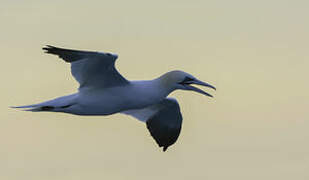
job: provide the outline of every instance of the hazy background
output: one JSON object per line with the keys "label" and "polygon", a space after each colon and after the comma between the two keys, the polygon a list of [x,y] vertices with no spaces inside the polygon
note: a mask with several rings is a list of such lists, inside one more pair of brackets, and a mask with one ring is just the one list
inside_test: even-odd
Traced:
{"label": "hazy background", "polygon": [[[265,179],[270,180],[307,180],[309,163],[309,86],[308,82],[309,52],[309,1],[264,0],[256,1],[235,0],[207,1],[139,1],[135,0],[125,1],[45,1],[1,0],[0,13],[0,45],[1,53],[0,80],[1,84],[0,119],[0,180],[49,180],[108,179],[117,180],[162,179],[257,180]],[[105,117],[83,117],[64,114],[23,112],[8,108],[9,106],[35,103],[71,93],[76,91],[77,84],[70,74],[69,65],[54,56],[42,54],[41,47],[46,44],[71,48],[97,50],[118,53],[117,69],[127,78],[133,80],[154,78],[168,71],[178,69],[191,73],[200,79],[216,86],[217,92],[206,90],[216,96],[212,99],[194,93],[178,91],[170,95],[179,100],[184,118],[183,127],[179,140],[164,153],[157,146],[143,123],[125,115],[116,115]]]}

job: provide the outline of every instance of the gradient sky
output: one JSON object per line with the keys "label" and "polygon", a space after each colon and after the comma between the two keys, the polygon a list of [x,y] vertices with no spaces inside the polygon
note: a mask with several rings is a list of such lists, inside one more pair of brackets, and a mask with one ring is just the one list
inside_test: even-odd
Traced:
{"label": "gradient sky", "polygon": [[[166,179],[186,180],[190,178],[216,180],[289,180],[293,179],[304,180],[309,179],[309,111],[309,71],[309,20],[308,1],[267,0],[253,1],[238,0],[204,1],[137,1],[67,1],[1,0],[0,15],[1,30],[0,39],[1,58],[0,75],[1,80],[0,123],[0,179],[13,180],[28,180],[109,179],[113,180]],[[143,123],[124,115],[117,115],[102,117],[83,117],[57,113],[37,113],[23,112],[8,108],[9,106],[31,104],[75,92],[78,85],[70,74],[69,65],[53,56],[43,54],[41,47],[47,44],[70,48],[107,51],[119,54],[117,67],[124,76],[132,80],[155,78],[168,71],[179,69],[190,73],[200,79],[216,86],[218,91],[206,90],[215,96],[213,99],[189,92],[177,91],[169,95],[178,98],[184,118],[183,127],[179,140],[164,153],[157,146]]]}

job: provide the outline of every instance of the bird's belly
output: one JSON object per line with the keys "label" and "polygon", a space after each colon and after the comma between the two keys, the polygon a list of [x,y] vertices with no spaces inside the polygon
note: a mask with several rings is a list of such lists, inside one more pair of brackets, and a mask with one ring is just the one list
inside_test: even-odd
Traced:
{"label": "bird's belly", "polygon": [[147,96],[143,96],[137,92],[132,92],[128,89],[125,93],[119,93],[115,90],[105,91],[101,93],[89,93],[81,94],[79,102],[79,115],[108,115],[131,109],[136,109],[143,108],[148,106],[159,102],[162,98],[156,98]]}

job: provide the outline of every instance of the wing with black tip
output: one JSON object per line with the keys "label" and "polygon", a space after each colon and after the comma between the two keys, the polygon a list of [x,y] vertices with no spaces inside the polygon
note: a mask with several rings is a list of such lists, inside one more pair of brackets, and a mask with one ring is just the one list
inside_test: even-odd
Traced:
{"label": "wing with black tip", "polygon": [[66,62],[71,63],[71,72],[74,77],[80,84],[80,88],[85,87],[99,87],[104,88],[108,87],[125,85],[130,82],[124,78],[115,68],[115,62],[118,56],[115,54],[101,52],[85,51],[76,50],[60,48],[47,45],[49,46],[44,47],[45,53],[57,55]]}
{"label": "wing with black tip", "polygon": [[159,146],[159,147],[163,147],[163,151],[166,151],[168,147],[176,142],[178,138],[181,131],[182,121],[182,117],[179,106],[178,102],[174,99],[170,98],[167,98],[157,104],[143,109],[133,110],[122,112],[132,116],[146,123],[146,125],[151,135],[155,140]]}

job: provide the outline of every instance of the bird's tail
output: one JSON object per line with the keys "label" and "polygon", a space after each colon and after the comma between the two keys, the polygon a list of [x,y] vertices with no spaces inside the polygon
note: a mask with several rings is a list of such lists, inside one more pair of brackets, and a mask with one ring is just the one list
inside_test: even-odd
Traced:
{"label": "bird's tail", "polygon": [[59,111],[59,109],[67,108],[74,104],[77,94],[71,94],[73,95],[64,96],[51,100],[36,104],[20,106],[13,106],[10,108],[15,108],[22,109],[25,111],[39,112],[40,111]]}

